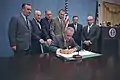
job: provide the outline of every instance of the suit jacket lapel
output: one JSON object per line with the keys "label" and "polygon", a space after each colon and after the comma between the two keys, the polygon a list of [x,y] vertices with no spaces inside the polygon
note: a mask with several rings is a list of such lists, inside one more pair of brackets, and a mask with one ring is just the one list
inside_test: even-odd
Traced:
{"label": "suit jacket lapel", "polygon": [[90,29],[89,31],[89,35],[91,33],[94,28],[94,24],[93,24]]}
{"label": "suit jacket lapel", "polygon": [[23,16],[22,15],[21,13],[20,16],[24,24],[26,25],[26,22]]}
{"label": "suit jacket lapel", "polygon": [[28,21],[28,26],[23,16],[22,15],[21,13],[20,16],[22,20],[25,25],[25,26],[27,29],[31,29],[30,24],[29,18]]}
{"label": "suit jacket lapel", "polygon": [[74,28],[75,33],[76,32],[75,27],[73,22],[70,27]]}
{"label": "suit jacket lapel", "polygon": [[31,28],[30,25],[31,27],[30,21],[28,18],[28,23],[27,28],[31,30]]}
{"label": "suit jacket lapel", "polygon": [[79,26],[77,22],[77,28],[76,30],[76,26],[73,24],[75,32],[77,33],[79,29]]}
{"label": "suit jacket lapel", "polygon": [[60,45],[59,43],[60,47],[64,48],[65,47],[64,43],[65,44],[63,35],[60,35]]}
{"label": "suit jacket lapel", "polygon": [[48,21],[47,17],[46,19],[45,17],[45,23],[47,27],[48,30],[48,32],[51,26],[51,21]]}
{"label": "suit jacket lapel", "polygon": [[56,19],[59,25],[62,25],[59,23],[61,23],[58,17]]}
{"label": "suit jacket lapel", "polygon": [[86,34],[90,34],[88,32],[88,26],[85,26],[85,30]]}
{"label": "suit jacket lapel", "polygon": [[61,24],[58,17],[56,19],[57,23],[59,26],[57,27],[61,27]]}
{"label": "suit jacket lapel", "polygon": [[77,24],[77,32],[78,32],[80,28],[79,24]]}
{"label": "suit jacket lapel", "polygon": [[64,20],[62,24],[58,17],[57,16],[57,18],[58,26],[59,24],[62,30],[64,27]]}
{"label": "suit jacket lapel", "polygon": [[40,26],[42,25],[39,26],[40,22],[39,25],[35,19],[33,19],[35,23],[39,30],[41,30]]}

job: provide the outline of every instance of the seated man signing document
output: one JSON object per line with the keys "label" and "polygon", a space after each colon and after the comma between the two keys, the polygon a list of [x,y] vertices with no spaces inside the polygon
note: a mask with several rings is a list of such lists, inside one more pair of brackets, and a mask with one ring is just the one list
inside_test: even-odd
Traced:
{"label": "seated man signing document", "polygon": [[71,27],[67,27],[63,33],[63,35],[56,35],[53,39],[52,43],[50,47],[52,51],[52,52],[56,53],[57,50],[61,51],[60,52],[60,53],[67,54],[71,54],[72,53],[80,50],[80,48],[76,43],[72,37],[74,33],[74,29]]}

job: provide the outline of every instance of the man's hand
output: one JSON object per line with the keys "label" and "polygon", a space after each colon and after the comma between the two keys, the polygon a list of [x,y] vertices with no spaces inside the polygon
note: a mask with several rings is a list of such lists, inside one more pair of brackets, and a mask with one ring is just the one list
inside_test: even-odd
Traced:
{"label": "man's hand", "polygon": [[89,40],[85,41],[84,40],[84,45],[85,43],[88,47],[89,46],[93,43]]}
{"label": "man's hand", "polygon": [[40,58],[43,58],[45,55],[46,54],[40,54]]}
{"label": "man's hand", "polygon": [[69,49],[69,54],[74,53],[76,51],[73,49]]}
{"label": "man's hand", "polygon": [[73,49],[64,49],[60,50],[60,53],[65,54],[71,54],[75,52],[76,50],[76,48],[71,48]]}
{"label": "man's hand", "polygon": [[50,45],[52,43],[52,39],[47,39],[47,43]]}
{"label": "man's hand", "polygon": [[50,54],[49,53],[45,53],[47,58],[49,58]]}
{"label": "man's hand", "polygon": [[69,53],[69,49],[62,49],[61,48],[60,53],[64,54],[68,54]]}
{"label": "man's hand", "polygon": [[16,46],[12,46],[12,48],[15,52],[16,50]]}
{"label": "man's hand", "polygon": [[88,47],[90,44],[90,42],[88,41],[84,41],[84,45],[85,43]]}
{"label": "man's hand", "polygon": [[93,43],[89,40],[88,39],[90,45],[91,44]]}
{"label": "man's hand", "polygon": [[41,39],[38,41],[42,44],[44,44],[46,42],[42,39]]}
{"label": "man's hand", "polygon": [[75,48],[71,48],[73,49],[69,49],[72,53],[77,51],[77,49]]}

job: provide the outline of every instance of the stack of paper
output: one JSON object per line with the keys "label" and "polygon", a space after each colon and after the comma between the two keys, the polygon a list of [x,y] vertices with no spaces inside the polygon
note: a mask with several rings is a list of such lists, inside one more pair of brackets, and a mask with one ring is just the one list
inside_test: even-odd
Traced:
{"label": "stack of paper", "polygon": [[91,51],[82,50],[78,52],[75,52],[71,54],[61,54],[58,49],[56,53],[57,56],[61,56],[67,58],[72,58],[74,54],[75,55],[79,55],[78,54],[82,56],[83,59],[91,57],[101,56],[101,54],[90,52]]}
{"label": "stack of paper", "polygon": [[83,50],[81,50],[80,52],[79,50],[79,55],[83,56],[88,55],[90,55],[97,54],[89,51]]}
{"label": "stack of paper", "polygon": [[57,50],[56,55],[59,56],[60,54],[60,56],[68,58],[73,57],[73,55],[77,55],[78,53],[79,52],[75,52],[71,54],[63,54],[59,52],[61,51]]}

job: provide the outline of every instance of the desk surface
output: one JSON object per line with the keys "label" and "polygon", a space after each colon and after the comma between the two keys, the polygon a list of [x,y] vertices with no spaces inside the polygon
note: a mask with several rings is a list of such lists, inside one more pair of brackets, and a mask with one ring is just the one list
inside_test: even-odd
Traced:
{"label": "desk surface", "polygon": [[105,57],[100,57],[85,59],[81,62],[72,61],[70,62],[64,62],[51,55],[50,57],[45,57],[41,58],[38,55],[34,56],[26,56],[22,58],[11,58],[13,59],[5,58],[0,58],[0,80],[120,80],[119,76],[120,74],[120,67],[118,59],[114,60],[113,56],[109,57],[107,55],[106,59]]}

